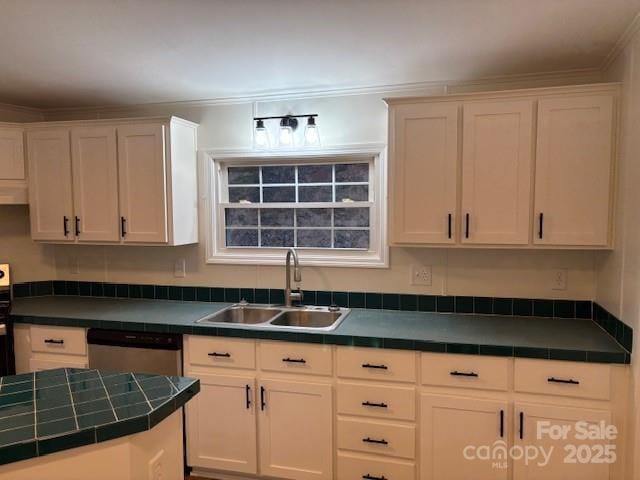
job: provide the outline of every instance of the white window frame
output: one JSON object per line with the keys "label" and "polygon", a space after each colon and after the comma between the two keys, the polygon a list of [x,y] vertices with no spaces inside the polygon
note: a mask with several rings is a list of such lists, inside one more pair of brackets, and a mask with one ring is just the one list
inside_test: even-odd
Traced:
{"label": "white window frame", "polygon": [[224,165],[260,164],[262,162],[269,164],[276,160],[280,160],[284,163],[301,159],[307,162],[339,161],[346,163],[373,159],[373,170],[369,185],[374,191],[370,221],[370,250],[330,249],[312,249],[298,248],[302,265],[337,267],[356,267],[389,268],[389,250],[387,238],[387,175],[386,146],[379,144],[367,144],[309,150],[290,150],[279,152],[263,152],[252,150],[207,150],[201,152],[202,170],[202,186],[205,216],[206,248],[206,263],[214,264],[283,265],[285,251],[281,248],[248,247],[236,248],[226,248],[224,228],[217,228],[225,223],[221,217],[224,213],[220,205],[223,199],[221,188]]}

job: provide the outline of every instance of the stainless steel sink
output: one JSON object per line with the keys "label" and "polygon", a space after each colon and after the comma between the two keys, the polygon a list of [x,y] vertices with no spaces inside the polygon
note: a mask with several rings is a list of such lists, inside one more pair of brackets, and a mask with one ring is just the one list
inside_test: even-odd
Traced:
{"label": "stainless steel sink", "polygon": [[267,322],[283,312],[283,310],[266,306],[255,306],[239,304],[224,309],[211,315],[198,320],[196,323],[226,323],[252,325],[262,324]]}
{"label": "stainless steel sink", "polygon": [[334,330],[351,311],[345,308],[314,306],[286,307],[271,305],[236,304],[219,311],[196,321],[196,323],[244,325],[256,327],[270,327],[288,329],[316,331],[320,330],[327,331]]}

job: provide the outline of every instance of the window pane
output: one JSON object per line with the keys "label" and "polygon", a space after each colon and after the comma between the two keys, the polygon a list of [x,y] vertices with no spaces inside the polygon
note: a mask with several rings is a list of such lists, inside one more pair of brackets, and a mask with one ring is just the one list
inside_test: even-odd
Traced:
{"label": "window pane", "polygon": [[228,184],[259,184],[259,167],[228,167]]}
{"label": "window pane", "polygon": [[297,247],[331,248],[331,230],[315,230],[299,229],[297,232]]}
{"label": "window pane", "polygon": [[264,226],[294,226],[294,209],[261,209],[260,213],[261,225]]}
{"label": "window pane", "polygon": [[297,227],[316,227],[331,226],[331,209],[297,209],[296,214]]}
{"label": "window pane", "polygon": [[332,172],[333,168],[332,165],[307,165],[298,167],[298,183],[332,183]]}
{"label": "window pane", "polygon": [[334,210],[334,221],[336,227],[369,227],[369,208],[341,208]]}
{"label": "window pane", "polygon": [[337,230],[335,233],[334,248],[346,248],[369,249],[369,230]]}
{"label": "window pane", "polygon": [[336,185],[336,202],[347,201],[368,201],[368,185]]}
{"label": "window pane", "polygon": [[258,247],[258,230],[250,229],[227,229],[226,234],[226,245],[229,247],[241,247],[239,246],[248,247],[252,246],[254,247]]}
{"label": "window pane", "polygon": [[300,186],[298,192],[298,202],[332,202],[333,193],[331,186]]}
{"label": "window pane", "polygon": [[263,203],[288,202],[295,202],[295,187],[263,187]]}
{"label": "window pane", "polygon": [[250,209],[230,208],[225,210],[226,218],[226,226],[258,226],[258,209]]}
{"label": "window pane", "polygon": [[229,187],[229,202],[232,203],[248,202],[251,203],[260,203],[259,187]]}
{"label": "window pane", "polygon": [[292,166],[276,166],[262,167],[262,180],[263,184],[284,183],[295,183],[295,166],[291,165]]}
{"label": "window pane", "polygon": [[366,163],[360,163],[358,164],[339,164],[335,166],[336,174],[336,182],[368,182],[369,172],[369,165]]}
{"label": "window pane", "polygon": [[294,234],[293,230],[284,230],[263,229],[261,232],[261,247],[290,247],[294,246]]}

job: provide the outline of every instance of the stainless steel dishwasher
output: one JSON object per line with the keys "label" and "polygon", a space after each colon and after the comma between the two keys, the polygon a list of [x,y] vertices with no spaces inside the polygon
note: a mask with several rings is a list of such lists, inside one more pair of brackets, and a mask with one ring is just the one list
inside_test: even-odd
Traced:
{"label": "stainless steel dishwasher", "polygon": [[159,333],[152,333],[96,329],[88,329],[87,338],[89,362],[89,367],[107,371],[122,372],[150,373],[164,375],[179,375],[182,371],[182,335]]}

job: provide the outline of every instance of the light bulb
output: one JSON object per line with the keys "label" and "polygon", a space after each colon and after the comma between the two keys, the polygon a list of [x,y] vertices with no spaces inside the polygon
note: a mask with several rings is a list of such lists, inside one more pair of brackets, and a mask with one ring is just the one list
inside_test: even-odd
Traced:
{"label": "light bulb", "polygon": [[316,146],[320,144],[320,139],[318,127],[315,123],[315,117],[309,117],[305,130],[304,139],[306,146]]}
{"label": "light bulb", "polygon": [[269,148],[270,144],[269,134],[266,128],[265,128],[263,120],[257,120],[256,126],[254,134],[254,143],[257,148]]}
{"label": "light bulb", "polygon": [[286,117],[281,120],[280,126],[279,137],[279,146],[287,147],[288,146],[293,146],[294,142],[294,136],[292,124],[291,120]]}

